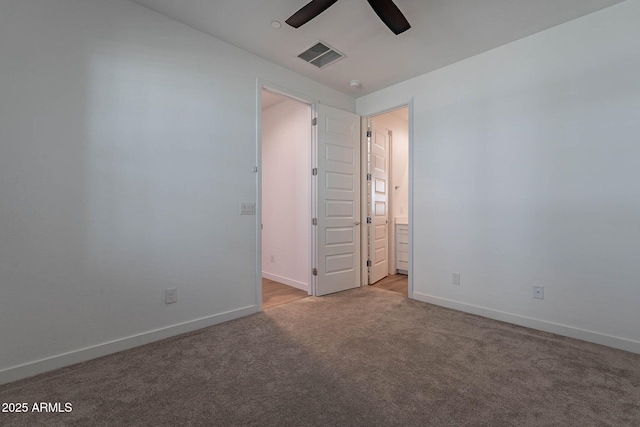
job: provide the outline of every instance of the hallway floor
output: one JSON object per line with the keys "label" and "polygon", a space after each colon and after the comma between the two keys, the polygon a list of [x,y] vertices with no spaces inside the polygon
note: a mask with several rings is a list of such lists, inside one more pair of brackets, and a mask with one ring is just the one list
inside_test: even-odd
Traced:
{"label": "hallway floor", "polygon": [[372,286],[391,291],[403,294],[404,296],[408,296],[408,276],[400,274],[393,274],[395,275],[390,275],[384,278],[372,285]]}
{"label": "hallway floor", "polygon": [[262,303],[263,309],[266,309],[298,300],[309,296],[307,292],[272,280],[263,278],[262,281]]}
{"label": "hallway floor", "polygon": [[[263,309],[266,309],[308,297],[309,296],[307,292],[279,282],[263,278],[262,281],[262,301]],[[372,286],[401,294],[408,297],[408,276],[399,274],[395,274],[388,276],[372,285]]]}

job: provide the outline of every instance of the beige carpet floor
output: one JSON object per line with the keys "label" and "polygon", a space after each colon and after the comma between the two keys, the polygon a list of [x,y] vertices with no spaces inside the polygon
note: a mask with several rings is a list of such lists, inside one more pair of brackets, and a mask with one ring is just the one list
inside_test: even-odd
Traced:
{"label": "beige carpet floor", "polygon": [[0,402],[71,402],[74,408],[71,413],[0,414],[0,426],[227,426],[244,425],[267,426],[640,426],[640,355],[523,328],[406,299],[398,293],[368,287],[320,298],[306,298],[237,320],[84,363],[0,387]]}

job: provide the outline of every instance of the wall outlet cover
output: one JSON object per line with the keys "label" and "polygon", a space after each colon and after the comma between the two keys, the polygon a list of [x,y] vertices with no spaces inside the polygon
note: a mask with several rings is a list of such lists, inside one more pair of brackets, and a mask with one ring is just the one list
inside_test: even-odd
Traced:
{"label": "wall outlet cover", "polygon": [[178,302],[177,301],[177,288],[171,288],[165,290],[165,304],[169,304]]}
{"label": "wall outlet cover", "polygon": [[460,273],[453,273],[452,276],[452,284],[456,285],[460,285],[461,284],[460,277],[461,276]]}
{"label": "wall outlet cover", "polygon": [[533,289],[533,297],[536,299],[544,299],[544,287],[540,286],[534,286]]}

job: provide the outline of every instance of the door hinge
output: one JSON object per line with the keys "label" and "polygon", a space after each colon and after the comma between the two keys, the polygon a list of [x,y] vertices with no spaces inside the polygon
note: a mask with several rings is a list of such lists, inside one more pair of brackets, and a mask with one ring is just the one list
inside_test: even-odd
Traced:
{"label": "door hinge", "polygon": [[312,274],[313,276],[317,276],[318,274],[317,268],[313,268],[312,270]]}
{"label": "door hinge", "polygon": [[317,176],[318,174],[318,168],[313,168],[312,170],[312,174],[313,176]]}
{"label": "door hinge", "polygon": [[372,177],[370,173],[367,173],[366,178],[367,181],[371,181]]}
{"label": "door hinge", "polygon": [[318,224],[318,220],[317,218],[313,218],[312,221],[312,225],[317,226]]}
{"label": "door hinge", "polygon": [[371,217],[367,217],[367,224],[371,224],[372,223],[372,219]]}
{"label": "door hinge", "polygon": [[372,132],[371,130],[367,130],[366,134],[367,138],[371,138],[372,136]]}
{"label": "door hinge", "polygon": [[312,121],[312,126],[316,126],[318,122],[317,116],[316,118],[313,118]]}
{"label": "door hinge", "polygon": [[372,263],[370,259],[368,259],[366,263],[367,268],[368,267],[371,267],[372,265]]}

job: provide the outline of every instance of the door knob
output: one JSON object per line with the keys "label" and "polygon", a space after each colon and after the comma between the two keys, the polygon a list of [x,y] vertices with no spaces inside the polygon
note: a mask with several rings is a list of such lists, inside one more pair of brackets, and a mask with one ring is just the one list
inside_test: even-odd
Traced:
{"label": "door knob", "polygon": [[360,221],[356,221],[355,224],[356,225],[360,225]]}

